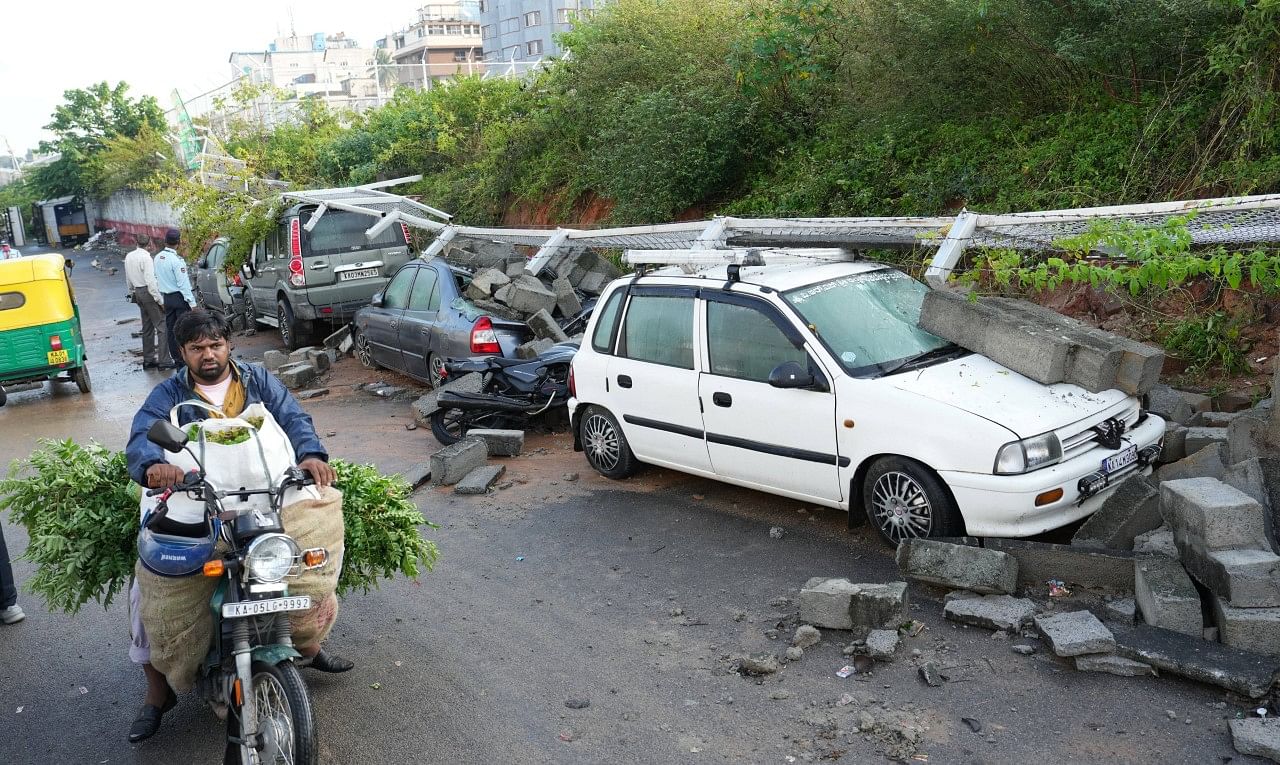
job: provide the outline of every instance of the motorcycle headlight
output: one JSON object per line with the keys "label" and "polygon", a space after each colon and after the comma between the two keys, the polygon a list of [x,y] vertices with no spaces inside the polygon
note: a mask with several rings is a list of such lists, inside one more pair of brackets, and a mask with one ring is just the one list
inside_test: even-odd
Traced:
{"label": "motorcycle headlight", "polygon": [[279,534],[269,534],[255,539],[250,545],[245,556],[245,567],[250,577],[264,583],[279,582],[287,576],[297,563],[300,551],[296,543],[289,537]]}
{"label": "motorcycle headlight", "polygon": [[994,469],[994,473],[1006,475],[1026,473],[1058,462],[1062,457],[1062,449],[1060,441],[1054,432],[1006,444],[998,452]]}

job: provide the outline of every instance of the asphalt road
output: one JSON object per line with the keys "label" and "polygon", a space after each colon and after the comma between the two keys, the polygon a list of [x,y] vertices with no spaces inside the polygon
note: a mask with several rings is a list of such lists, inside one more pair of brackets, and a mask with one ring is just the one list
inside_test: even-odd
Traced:
{"label": "asphalt road", "polygon": [[[1028,658],[1011,653],[1010,642],[945,622],[934,592],[916,592],[912,614],[927,627],[870,675],[836,678],[849,637],[833,631],[776,675],[756,681],[731,672],[731,657],[744,652],[781,652],[796,624],[795,593],[810,576],[844,575],[855,581],[892,581],[898,576],[890,554],[863,531],[849,534],[841,514],[654,468],[627,482],[611,482],[594,475],[562,434],[532,438],[525,456],[507,461],[509,488],[483,498],[456,497],[444,490],[420,489],[417,504],[440,528],[423,530],[443,551],[438,568],[417,582],[398,579],[346,599],[329,648],[358,662],[354,672],[332,677],[308,671],[325,763],[713,763],[817,761],[878,762],[887,755],[938,763],[1246,762],[1231,749],[1226,720],[1247,708],[1244,700],[1172,678],[1127,678],[1081,673],[1043,650]],[[26,622],[0,629],[0,761],[11,763],[213,763],[221,756],[221,724],[190,695],[166,716],[159,736],[134,747],[124,739],[144,689],[141,672],[127,661],[127,615],[122,605],[88,606],[75,616],[46,612],[25,593]],[[130,418],[160,374],[143,372],[129,352],[136,308],[123,301],[123,277],[91,269],[88,255],[77,255],[76,277],[96,391],[82,397],[71,384],[14,394],[0,412],[0,457],[25,457],[40,437],[95,439],[122,448]],[[306,403],[334,456],[377,463],[384,472],[404,471],[438,447],[426,429],[408,430],[409,406],[351,390],[351,383],[382,378],[346,358],[334,370],[329,396]],[[236,342],[242,358],[258,358],[275,338],[268,330]],[[936,661],[949,679],[941,688],[926,687],[916,675],[922,661]],[[27,545],[24,531],[5,520],[5,533],[15,556]],[[20,583],[32,574],[29,563],[15,562]],[[767,533],[775,525],[787,530],[779,541]],[[570,699],[590,701],[585,709],[569,709]]]}

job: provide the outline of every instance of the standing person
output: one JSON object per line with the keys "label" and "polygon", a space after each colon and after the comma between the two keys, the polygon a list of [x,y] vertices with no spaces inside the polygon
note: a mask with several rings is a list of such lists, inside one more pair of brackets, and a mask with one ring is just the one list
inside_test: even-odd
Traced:
{"label": "standing person", "polygon": [[20,258],[22,255],[20,251],[15,248],[11,247],[7,240],[0,241],[0,260],[15,259]]}
{"label": "standing person", "polygon": [[17,605],[17,592],[14,574],[7,550],[2,525],[0,525],[0,623],[7,624],[13,624],[23,620],[25,615],[21,607]]}
{"label": "standing person", "polygon": [[162,297],[169,354],[172,360],[171,368],[176,368],[181,355],[174,333],[174,325],[181,316],[196,307],[196,301],[193,294],[185,260],[175,250],[180,241],[180,232],[176,229],[169,229],[165,236],[166,247],[156,255],[154,263],[155,278]]}
{"label": "standing person", "polygon": [[174,364],[168,343],[164,309],[161,304],[163,299],[156,282],[153,258],[149,250],[150,236],[138,233],[135,237],[137,247],[125,256],[124,265],[127,286],[140,311],[142,327],[141,332],[143,351],[143,369],[170,368]]}

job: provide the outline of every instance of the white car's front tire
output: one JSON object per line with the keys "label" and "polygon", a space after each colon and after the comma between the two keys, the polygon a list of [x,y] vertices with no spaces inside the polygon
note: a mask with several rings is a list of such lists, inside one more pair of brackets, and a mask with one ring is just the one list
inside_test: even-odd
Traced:
{"label": "white car's front tire", "polygon": [[955,501],[939,477],[923,464],[903,457],[891,456],[877,459],[869,469],[863,483],[862,493],[864,509],[868,519],[884,541],[893,546],[914,538],[943,537],[963,535],[963,523]]}

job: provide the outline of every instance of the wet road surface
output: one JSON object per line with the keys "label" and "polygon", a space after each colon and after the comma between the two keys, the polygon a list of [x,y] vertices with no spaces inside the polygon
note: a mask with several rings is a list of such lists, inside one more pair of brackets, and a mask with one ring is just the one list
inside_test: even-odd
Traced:
{"label": "wet road surface", "polygon": [[[658,469],[620,483],[596,477],[562,434],[530,438],[526,455],[506,461],[509,488],[483,498],[456,497],[444,489],[422,488],[414,498],[439,529],[423,529],[443,551],[437,570],[418,581],[394,580],[369,593],[347,596],[329,648],[358,662],[356,671],[336,677],[305,671],[314,696],[323,763],[714,763],[810,761],[879,762],[888,754],[930,762],[1172,763],[1247,762],[1231,749],[1226,721],[1246,705],[1220,691],[1175,680],[1081,674],[1054,656],[1014,656],[1009,642],[943,621],[939,604],[916,593],[911,614],[927,626],[870,676],[836,677],[850,635],[834,631],[776,675],[756,681],[730,672],[730,655],[759,651],[781,653],[796,624],[794,597],[810,576],[846,576],[855,582],[898,579],[890,553],[863,531],[849,533],[839,513]],[[127,615],[122,605],[88,605],[76,616],[48,613],[24,593],[27,621],[0,630],[0,761],[11,763],[213,763],[222,755],[222,725],[190,695],[166,716],[159,735],[137,746],[124,739],[142,696],[142,675],[127,659]],[[92,269],[89,255],[77,255],[76,281],[96,390],[82,396],[71,383],[14,394],[0,412],[0,457],[24,457],[40,438],[95,439],[121,449],[134,411],[161,374],[143,371],[133,354],[136,308],[123,300],[123,277]],[[348,358],[336,365],[328,396],[305,403],[332,454],[396,472],[420,462],[438,447],[427,429],[406,430],[410,407],[351,390],[353,383],[399,376],[364,370]],[[277,340],[270,329],[236,341],[238,355],[253,360]],[[940,688],[927,687],[917,678],[916,661],[936,660],[950,680]],[[5,520],[11,553],[25,549],[25,533]],[[17,561],[19,582],[32,575],[30,565]],[[769,538],[773,525],[787,529],[782,540]],[[580,710],[565,706],[570,699],[591,702]],[[979,721],[979,733],[961,718]]]}

